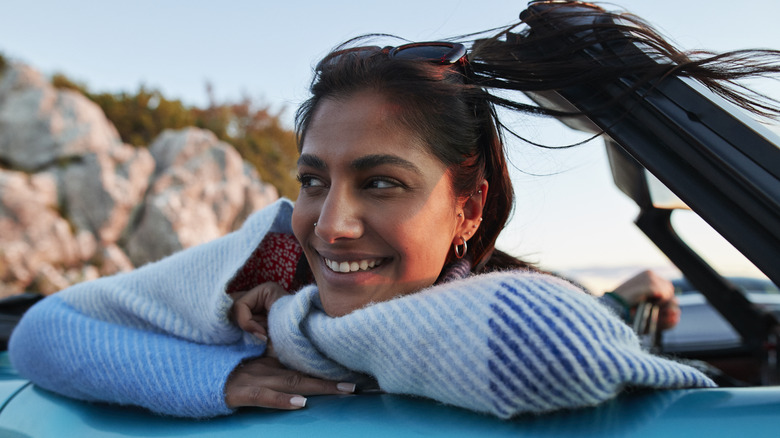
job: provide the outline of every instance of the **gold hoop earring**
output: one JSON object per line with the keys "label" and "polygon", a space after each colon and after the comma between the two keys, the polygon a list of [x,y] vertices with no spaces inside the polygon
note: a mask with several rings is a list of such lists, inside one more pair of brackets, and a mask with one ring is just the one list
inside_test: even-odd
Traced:
{"label": "gold hoop earring", "polygon": [[[457,258],[461,259],[466,255],[468,247],[467,246],[466,240],[462,237],[461,238],[462,244],[460,245],[453,244],[454,252]],[[458,249],[462,246],[462,250]]]}

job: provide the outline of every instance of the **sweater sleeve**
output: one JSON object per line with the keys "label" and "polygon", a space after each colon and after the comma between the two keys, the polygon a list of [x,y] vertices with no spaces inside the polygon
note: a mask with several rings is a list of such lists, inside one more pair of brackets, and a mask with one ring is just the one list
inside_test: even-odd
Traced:
{"label": "sweater sleeve", "polygon": [[241,342],[213,345],[194,342],[165,334],[104,321],[82,314],[56,295],[44,300],[30,309],[14,332],[9,345],[12,363],[22,375],[30,379],[38,386],[69,397],[83,400],[140,406],[159,414],[199,418],[211,417],[231,413],[224,400],[224,385],[231,371],[244,359],[261,355],[266,346]]}
{"label": "sweater sleeve", "polygon": [[229,413],[224,401],[223,387],[229,374],[244,359],[261,355],[266,347],[228,321],[227,313],[233,302],[224,292],[266,234],[273,232],[291,233],[289,220],[292,207],[290,201],[282,200],[252,215],[239,230],[216,240],[183,251],[130,272],[76,285],[39,302],[28,311],[14,331],[9,342],[9,358],[20,374],[42,387],[64,395],[85,400],[137,405],[149,408],[154,412],[179,416],[206,417]]}
{"label": "sweater sleeve", "polygon": [[356,372],[374,376],[384,391],[423,396],[446,403],[507,418],[524,413],[539,413],[598,404],[615,396],[627,385],[661,388],[703,387],[714,386],[711,380],[693,368],[650,354],[643,350],[632,330],[590,296],[562,280],[541,274],[516,272],[482,275],[433,287],[419,293],[372,305],[338,318],[331,318],[318,309],[317,290],[312,287],[280,300],[272,307],[269,320],[271,337],[280,360],[288,366],[325,378],[342,378]]}

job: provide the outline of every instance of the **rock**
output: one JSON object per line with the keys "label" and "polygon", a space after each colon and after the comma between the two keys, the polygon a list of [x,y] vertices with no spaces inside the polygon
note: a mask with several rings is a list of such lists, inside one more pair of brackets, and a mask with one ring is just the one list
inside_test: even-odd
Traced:
{"label": "rock", "polygon": [[247,185],[244,197],[245,201],[242,209],[237,215],[234,223],[232,227],[233,230],[238,229],[246,218],[253,212],[263,208],[279,199],[279,192],[273,185],[269,184],[260,183],[261,179],[255,168],[244,161],[244,172],[252,183]]}
{"label": "rock", "polygon": [[53,293],[75,283],[127,271],[180,250],[218,237],[239,227],[248,215],[278,199],[276,188],[260,181],[256,171],[243,160],[232,146],[217,139],[212,132],[195,128],[163,132],[147,150],[122,143],[115,129],[97,105],[75,91],[54,89],[34,68],[14,64],[0,79],[0,297],[27,291]]}
{"label": "rock", "polygon": [[33,284],[33,288],[37,291],[46,295],[54,293],[67,287],[71,284],[64,274],[64,273],[47,263],[39,265],[37,275]]}
{"label": "rock", "polygon": [[102,251],[97,260],[97,265],[100,266],[98,273],[98,276],[102,276],[109,275],[121,272],[127,272],[133,270],[134,266],[127,255],[120,247],[115,244],[109,244],[102,247]]}
{"label": "rock", "polygon": [[132,209],[141,202],[148,187],[150,177],[154,169],[154,161],[147,149],[139,149],[126,145],[115,145],[103,153],[89,153],[82,155],[78,161],[72,161],[59,172],[61,196],[65,212],[75,227],[80,230],[87,230],[96,235],[100,241],[106,243],[116,242],[127,225]]}
{"label": "rock", "polygon": [[30,175],[22,172],[0,170],[0,265],[6,266],[1,281],[22,289],[33,282],[45,266],[73,266],[81,263],[86,249],[80,246],[67,221],[59,215],[57,204],[56,178],[51,173],[42,173]]}
{"label": "rock", "polygon": [[104,151],[113,146],[121,144],[118,133],[96,104],[77,92],[70,90],[58,90],[43,80],[39,73],[26,66],[13,65],[0,82],[0,161],[14,169],[33,172],[86,153]]}
{"label": "rock", "polygon": [[235,229],[251,212],[278,199],[278,194],[271,186],[260,184],[256,173],[248,172],[248,167],[232,146],[220,141],[209,131],[196,128],[188,128],[180,131],[164,131],[149,148],[157,164],[154,179],[141,210],[137,228],[131,230],[127,245],[128,254],[135,266],[157,260],[175,251],[209,241]]}
{"label": "rock", "polygon": [[37,71],[26,65],[16,63],[10,66],[0,77],[0,106],[5,98],[15,92],[30,89],[45,88],[50,86],[49,82]]}
{"label": "rock", "polygon": [[85,230],[82,230],[76,233],[75,239],[77,247],[78,257],[82,262],[86,262],[94,258],[97,252],[98,244],[93,234]]}

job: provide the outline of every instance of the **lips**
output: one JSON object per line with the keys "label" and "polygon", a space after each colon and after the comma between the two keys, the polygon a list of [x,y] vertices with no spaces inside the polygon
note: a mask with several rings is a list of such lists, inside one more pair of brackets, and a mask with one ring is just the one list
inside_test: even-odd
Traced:
{"label": "lips", "polygon": [[364,259],[351,261],[337,261],[322,257],[329,270],[340,273],[348,273],[362,271],[367,271],[375,268],[381,265],[383,259],[381,258]]}

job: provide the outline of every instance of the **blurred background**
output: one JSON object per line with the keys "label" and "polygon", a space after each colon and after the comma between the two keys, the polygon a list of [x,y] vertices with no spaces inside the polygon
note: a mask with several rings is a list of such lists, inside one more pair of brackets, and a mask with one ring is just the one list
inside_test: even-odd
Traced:
{"label": "blurred background", "polygon": [[[306,98],[313,65],[334,46],[354,36],[370,33],[388,33],[414,41],[436,40],[511,24],[527,3],[523,1],[425,1],[395,0],[391,2],[341,1],[223,1],[106,1],[0,0],[0,53],[9,62],[23,62],[63,85],[98,97],[146,95],[146,105],[162,109],[161,103],[200,109],[200,125],[225,130],[220,138],[230,138],[232,126],[215,122],[218,110],[230,107],[249,116],[261,112],[274,122],[275,136],[284,137],[291,128],[295,108]],[[672,278],[676,271],[633,224],[638,209],[612,183],[602,142],[596,139],[584,145],[564,150],[540,149],[516,140],[509,143],[517,200],[513,219],[500,238],[499,247],[548,269],[569,275],[596,291],[607,290],[642,269],[652,268]],[[627,9],[652,23],[682,48],[721,51],[744,48],[780,48],[779,3],[775,0],[731,1],[622,0],[603,4],[610,9]],[[717,236],[692,214],[679,217],[678,224],[700,250],[728,275],[758,275],[757,271],[737,253],[718,242]],[[509,115],[510,125],[529,139],[549,145],[565,145],[585,139],[555,121]],[[277,186],[283,195],[295,197],[295,189],[280,181],[290,175],[260,172],[261,178]],[[751,84],[769,96],[780,98],[780,85],[776,80]],[[283,167],[292,161],[276,156],[274,166]],[[122,139],[140,147],[148,138]]]}

